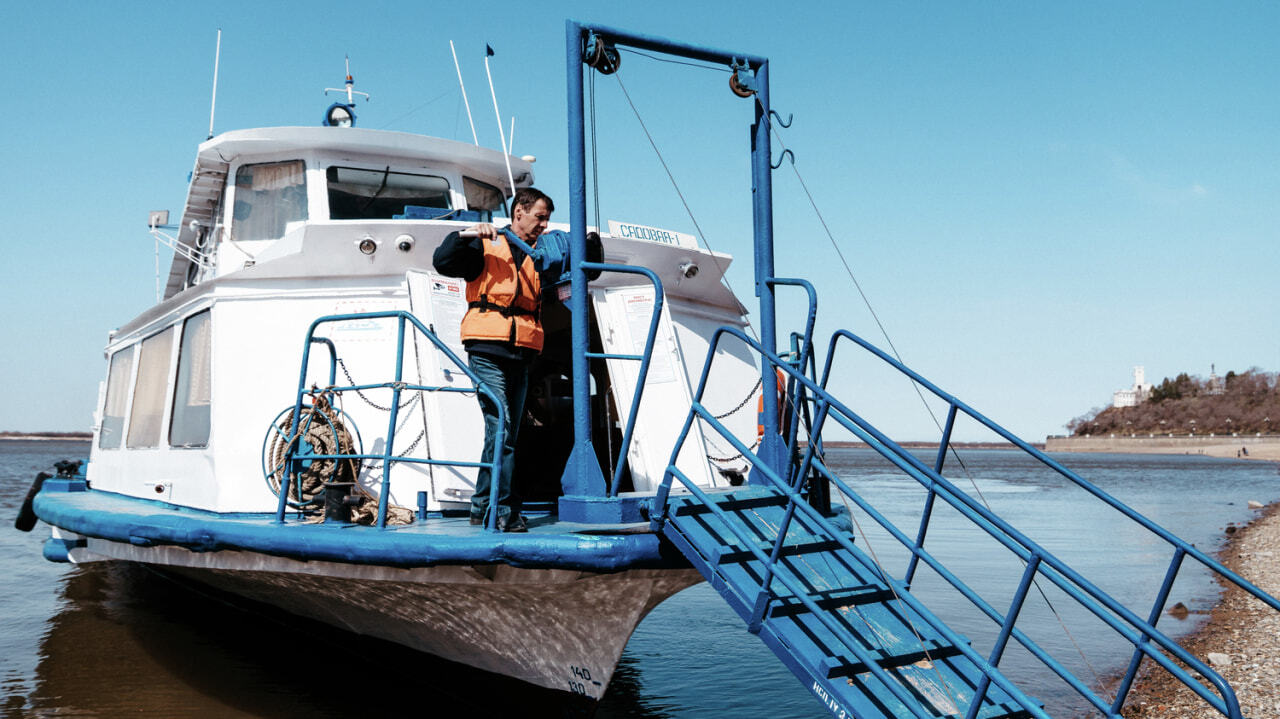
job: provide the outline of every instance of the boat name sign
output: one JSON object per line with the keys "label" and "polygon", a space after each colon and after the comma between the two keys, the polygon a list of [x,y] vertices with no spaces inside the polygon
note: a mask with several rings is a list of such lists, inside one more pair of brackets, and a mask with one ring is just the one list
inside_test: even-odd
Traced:
{"label": "boat name sign", "polygon": [[608,220],[610,235],[631,239],[636,239],[678,246],[696,250],[698,246],[696,238],[692,235],[669,230],[641,225],[624,223]]}

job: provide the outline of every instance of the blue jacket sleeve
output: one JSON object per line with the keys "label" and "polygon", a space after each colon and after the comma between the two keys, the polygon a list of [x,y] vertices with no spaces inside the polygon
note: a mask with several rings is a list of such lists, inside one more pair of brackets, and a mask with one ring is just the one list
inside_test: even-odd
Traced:
{"label": "blue jacket sleeve", "polygon": [[[538,241],[538,249],[542,250],[542,255],[537,269],[550,281],[566,281],[570,268],[569,256],[570,252],[570,238],[568,233],[558,230],[543,232]],[[590,262],[601,262],[603,258],[602,242],[597,232],[588,232],[586,239],[586,260]],[[600,271],[592,270],[587,273],[588,280],[594,280],[600,275]]]}
{"label": "blue jacket sleeve", "polygon": [[433,254],[433,267],[442,275],[461,278],[468,282],[473,281],[479,277],[484,267],[483,249],[479,238],[462,239],[457,231],[446,236],[442,243]]}

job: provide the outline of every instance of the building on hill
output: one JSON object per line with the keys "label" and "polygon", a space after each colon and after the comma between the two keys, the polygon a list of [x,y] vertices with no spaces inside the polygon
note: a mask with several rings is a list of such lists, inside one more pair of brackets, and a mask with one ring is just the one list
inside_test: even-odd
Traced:
{"label": "building on hill", "polygon": [[1224,378],[1220,377],[1216,374],[1216,369],[1215,365],[1211,364],[1211,371],[1209,380],[1207,384],[1206,393],[1210,395],[1220,395],[1224,393],[1226,385]]}
{"label": "building on hill", "polygon": [[1113,406],[1119,408],[1136,406],[1147,400],[1150,395],[1153,385],[1145,381],[1145,366],[1134,366],[1134,382],[1131,388],[1118,390],[1113,393]]}

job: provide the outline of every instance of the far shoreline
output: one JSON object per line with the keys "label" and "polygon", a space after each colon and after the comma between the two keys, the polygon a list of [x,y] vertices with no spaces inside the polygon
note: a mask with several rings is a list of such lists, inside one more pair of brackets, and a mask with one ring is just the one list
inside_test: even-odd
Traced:
{"label": "far shoreline", "polygon": [[28,433],[6,432],[0,434],[0,440],[43,441],[91,441],[93,436],[91,432],[58,432]]}
{"label": "far shoreline", "polygon": [[1280,461],[1280,436],[1272,435],[1237,436],[1206,436],[1185,435],[1181,436],[1087,437],[1047,437],[1044,447],[1046,452],[1190,455],[1270,461]]}

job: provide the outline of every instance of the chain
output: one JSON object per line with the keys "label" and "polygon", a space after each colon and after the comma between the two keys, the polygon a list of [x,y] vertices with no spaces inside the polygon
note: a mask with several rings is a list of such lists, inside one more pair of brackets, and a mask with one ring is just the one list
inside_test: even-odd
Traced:
{"label": "chain", "polygon": [[405,451],[395,456],[400,457],[406,457],[415,449],[424,438],[426,433],[425,424],[423,428],[415,439]]}
{"label": "chain", "polygon": [[[706,458],[714,462],[723,463],[729,462],[743,457],[743,453],[739,452],[729,457],[717,457],[710,454],[705,454]],[[756,450],[760,444],[760,438],[748,448],[750,452]]]}
{"label": "chain", "polygon": [[[425,425],[422,430],[411,444],[401,452],[395,455],[396,458],[401,459],[406,457],[413,452],[413,451],[425,437],[426,431]],[[362,468],[371,472],[376,469],[380,471],[382,467],[383,462],[371,459],[362,464]],[[380,473],[376,476],[369,477],[370,481],[377,481],[382,478],[382,474]]]}
{"label": "chain", "polygon": [[[395,456],[400,459],[406,457],[414,451],[426,436],[426,424],[409,446]],[[412,398],[399,404],[397,409],[404,410],[410,408],[417,402],[422,399],[422,390],[417,390]],[[380,411],[389,412],[391,408],[382,406],[372,401],[360,390],[356,389],[356,393],[366,404]],[[356,383],[347,368],[343,360],[339,358],[337,363],[350,385],[354,387]],[[375,461],[369,461],[361,465],[364,469],[371,470],[381,467],[382,463]],[[374,480],[381,479],[381,474],[377,477],[373,477]]]}
{"label": "chain", "polygon": [[[391,407],[384,407],[375,403],[371,400],[360,390],[356,389],[356,393],[365,403],[374,408],[384,412],[389,412]],[[354,387],[356,383],[349,372],[343,360],[339,358],[337,363],[350,385]],[[399,410],[406,409],[421,398],[421,391],[417,391],[411,399],[401,403],[398,407]]]}
{"label": "chain", "polygon": [[[714,419],[719,420],[730,416],[736,413],[746,406],[755,395],[762,385],[762,378],[758,378],[756,383],[744,399],[732,409],[722,414],[714,415]],[[740,452],[728,457],[718,457],[711,454],[705,454],[706,458],[714,462],[723,463],[730,462],[742,458],[743,454]],[[760,444],[759,438],[748,449],[753,452]]]}
{"label": "chain", "polygon": [[719,420],[734,414],[746,406],[755,395],[756,391],[760,389],[762,385],[762,378],[760,378],[744,399],[736,406],[732,409],[722,414],[714,415],[714,419]]}

